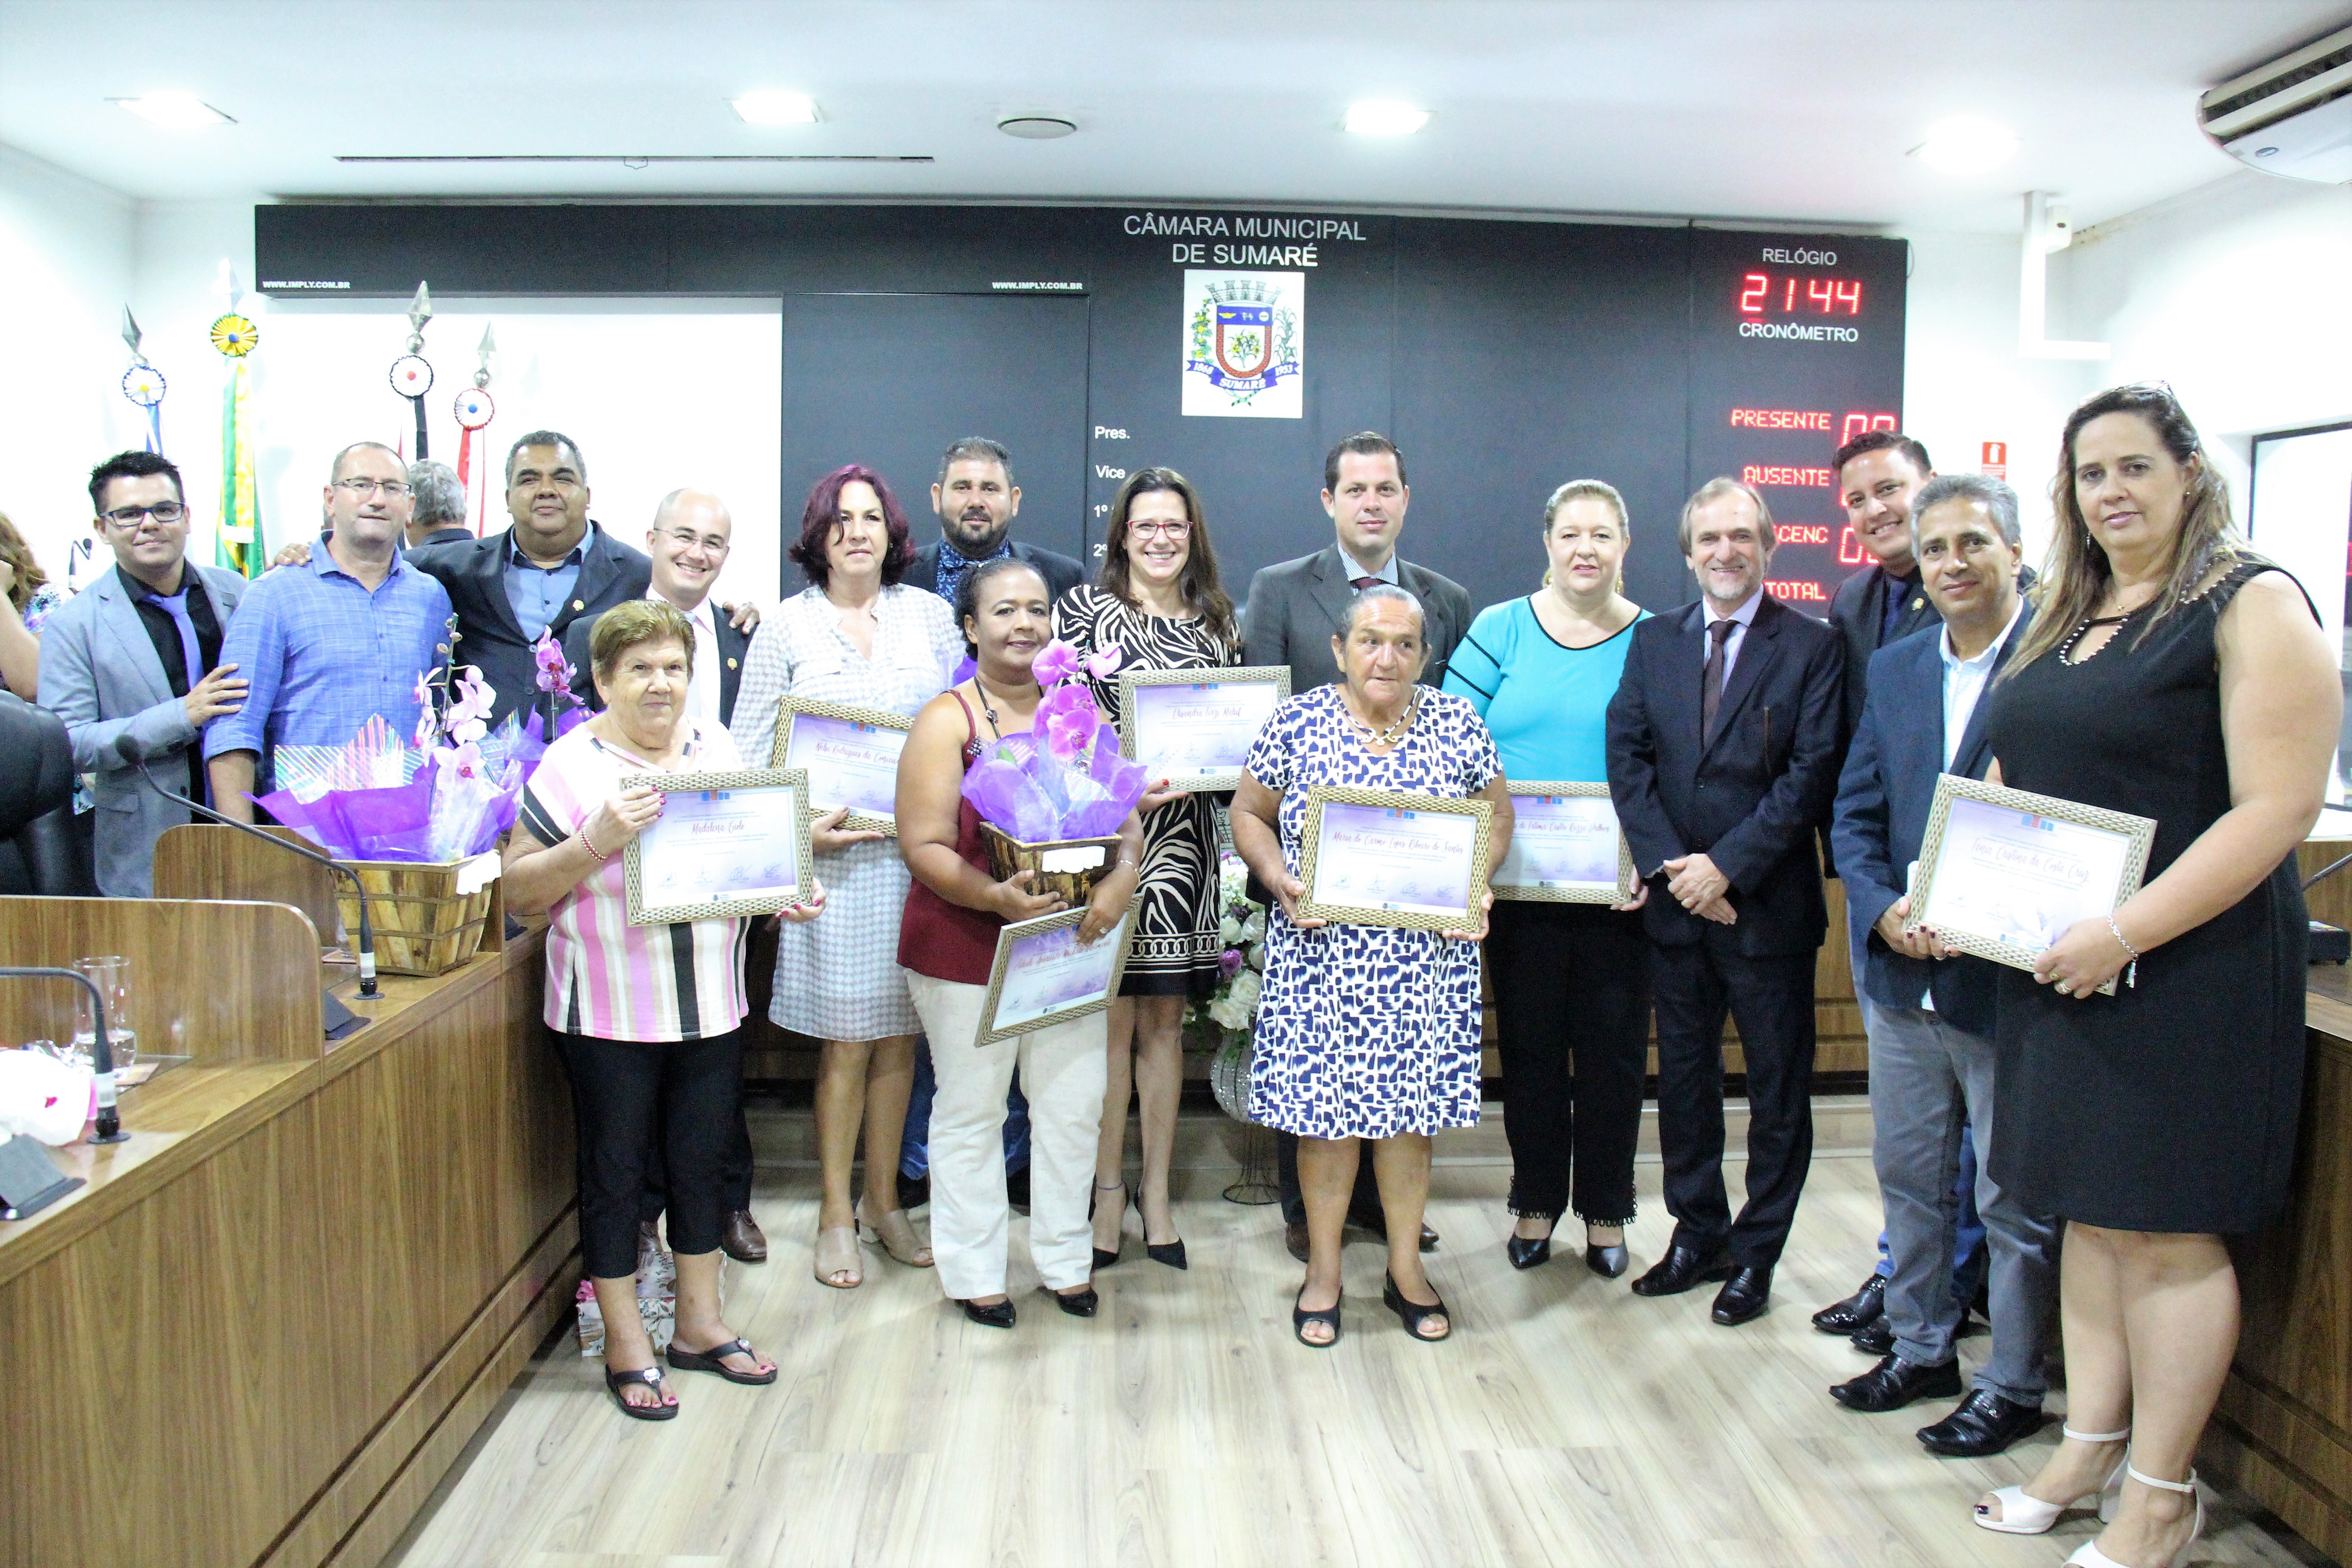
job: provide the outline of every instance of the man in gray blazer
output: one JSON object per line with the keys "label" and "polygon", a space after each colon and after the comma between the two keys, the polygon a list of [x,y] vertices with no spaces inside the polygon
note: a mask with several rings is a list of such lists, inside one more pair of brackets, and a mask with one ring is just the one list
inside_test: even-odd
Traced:
{"label": "man in gray blazer", "polygon": [[1245,608],[1245,663],[1255,666],[1288,665],[1293,695],[1338,679],[1329,639],[1343,631],[1348,607],[1360,589],[1378,581],[1406,588],[1423,601],[1429,660],[1421,682],[1434,689],[1442,684],[1446,662],[1472,619],[1468,595],[1462,586],[1436,572],[1402,560],[1396,551],[1410,499],[1402,453],[1387,437],[1365,431],[1341,440],[1327,457],[1321,503],[1336,527],[1335,544],[1317,552],[1262,569],[1253,576]]}
{"label": "man in gray blazer", "polygon": [[68,726],[77,770],[93,773],[95,865],[99,886],[108,896],[152,897],[153,845],[165,828],[192,820],[189,811],[168,803],[140,776],[142,764],[152,766],[162,787],[205,799],[200,736],[210,719],[239,710],[247,686],[232,667],[216,665],[222,640],[246,584],[236,573],[195,565],[184,559],[189,523],[179,472],[156,453],[120,453],[94,468],[89,485],[99,538],[112,550],[116,566],[54,612],[43,626],[38,699]]}
{"label": "man in gray blazer", "polygon": [[[1396,550],[1410,499],[1402,454],[1386,437],[1366,431],[1341,439],[1327,456],[1321,503],[1335,523],[1335,543],[1320,552],[1262,569],[1252,579],[1245,607],[1245,663],[1252,666],[1288,665],[1293,695],[1335,680],[1339,674],[1330,650],[1334,635],[1344,635],[1349,606],[1358,593],[1378,582],[1405,588],[1422,601],[1429,658],[1421,684],[1440,686],[1447,659],[1470,623],[1471,608],[1465,589],[1434,571],[1402,560]],[[1277,1165],[1288,1251],[1303,1262],[1307,1253],[1305,1212],[1297,1173],[1297,1139],[1277,1131]],[[1384,1235],[1384,1217],[1368,1163],[1360,1168],[1349,1211],[1349,1222]],[[1436,1246],[1437,1234],[1423,1225],[1422,1250]]]}

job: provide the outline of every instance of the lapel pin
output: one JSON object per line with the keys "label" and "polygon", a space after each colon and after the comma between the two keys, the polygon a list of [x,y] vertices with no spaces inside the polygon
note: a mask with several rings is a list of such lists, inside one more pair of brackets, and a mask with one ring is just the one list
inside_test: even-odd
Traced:
{"label": "lapel pin", "polygon": [[730,657],[727,660],[727,667],[730,669],[734,669],[738,668],[738,662],[735,658]]}
{"label": "lapel pin", "polygon": [[584,610],[584,602],[576,598],[572,604],[572,608],[574,612],[580,612]]}

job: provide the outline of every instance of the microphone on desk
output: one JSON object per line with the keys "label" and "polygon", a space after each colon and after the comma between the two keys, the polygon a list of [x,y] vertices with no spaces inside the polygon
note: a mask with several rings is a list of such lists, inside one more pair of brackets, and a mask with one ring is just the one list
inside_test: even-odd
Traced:
{"label": "microphone on desk", "polygon": [[295,855],[327,867],[352,882],[359,910],[359,929],[356,940],[360,997],[370,999],[379,996],[373,928],[364,888],[353,869],[327,856],[226,816],[184,795],[164,788],[152,775],[143,759],[131,759],[148,785],[158,795],[211,822],[230,826]]}
{"label": "microphone on desk", "polygon": [[115,1072],[103,993],[89,977],[74,968],[26,966],[23,967],[0,967],[0,978],[30,979],[60,979],[79,984],[90,994],[93,1007],[94,1037],[91,1050],[96,1092],[96,1134],[92,1141],[100,1144],[125,1142],[129,1135],[121,1131],[115,1082]]}

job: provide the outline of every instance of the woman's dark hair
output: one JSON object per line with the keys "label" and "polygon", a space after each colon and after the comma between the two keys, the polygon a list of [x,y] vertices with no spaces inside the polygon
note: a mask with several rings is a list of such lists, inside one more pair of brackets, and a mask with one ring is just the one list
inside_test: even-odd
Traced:
{"label": "woman's dark hair", "polygon": [[0,561],[7,563],[14,571],[15,578],[8,595],[20,615],[28,607],[36,592],[47,582],[47,574],[39,565],[27,543],[5,514],[0,514]]}
{"label": "woman's dark hair", "polygon": [[827,549],[840,511],[842,491],[852,483],[870,485],[881,503],[888,540],[882,553],[881,580],[885,585],[898,584],[914,557],[908,518],[889,487],[877,472],[861,464],[848,464],[825,476],[812,489],[804,507],[800,537],[786,553],[801,568],[807,582],[822,590],[828,583],[830,565]]}
{"label": "woman's dark hair", "polygon": [[2211,573],[2249,554],[2249,545],[2234,523],[2227,481],[2204,452],[2197,429],[2168,384],[2152,383],[2111,387],[2077,405],[2063,425],[2059,463],[2050,489],[2056,526],[2040,581],[2033,591],[2034,616],[2002,672],[2004,679],[2061,645],[2102,599],[2114,573],[2105,552],[2092,536],[2075,492],[2076,446],[2081,431],[2096,418],[2114,414],[2132,415],[2146,422],[2170,459],[2189,471],[2181,511],[2164,581],[2136,636],[2143,639],[2170,612],[2191,600]]}
{"label": "woman's dark hair", "polygon": [[1230,639],[1234,633],[1232,600],[1223,589],[1203,512],[1194,488],[1180,472],[1169,468],[1146,468],[1137,470],[1120,488],[1111,507],[1097,585],[1130,607],[1138,607],[1130,579],[1126,546],[1129,511],[1137,497],[1157,491],[1179,495],[1192,525],[1187,560],[1178,577],[1178,589],[1184,605],[1201,617],[1206,630],[1219,639]]}
{"label": "woman's dark hair", "polygon": [[983,562],[969,570],[960,582],[953,606],[956,627],[963,636],[967,655],[976,658],[978,648],[969,632],[963,631],[966,622],[977,620],[981,595],[987,582],[1011,572],[1024,572],[1037,578],[1045,585],[1044,574],[1034,565],[1016,555],[1007,554]]}

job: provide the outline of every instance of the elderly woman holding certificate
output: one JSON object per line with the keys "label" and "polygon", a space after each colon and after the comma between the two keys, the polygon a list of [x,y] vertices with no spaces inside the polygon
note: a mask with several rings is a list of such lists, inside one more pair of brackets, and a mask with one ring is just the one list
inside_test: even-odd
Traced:
{"label": "elderly woman holding certificate", "polygon": [[[1317,919],[1303,913],[1310,790],[1322,785],[1491,804],[1485,865],[1452,867],[1455,888],[1479,887],[1508,848],[1512,810],[1495,743],[1469,702],[1416,684],[1426,660],[1422,605],[1407,590],[1376,584],[1353,599],[1343,636],[1331,639],[1343,680],[1286,700],[1252,748],[1232,814],[1235,847],[1276,900],[1251,1079],[1251,1111],[1261,1122],[1295,1133],[1309,1233],[1308,1270],[1292,1313],[1297,1338],[1318,1349],[1335,1343],[1340,1332],[1341,1237],[1362,1142],[1369,1139],[1390,1243],[1383,1300],[1417,1340],[1440,1341],[1451,1332],[1444,1304],[1423,1273],[1418,1243],[1430,1170],[1430,1135],[1441,1128],[1475,1125],[1480,1105],[1479,941],[1486,935],[1486,896],[1475,896],[1457,929],[1439,931]],[[1385,894],[1412,904],[1435,895],[1379,885],[1392,874],[1421,881],[1390,858],[1339,868],[1318,861],[1316,893],[1328,895],[1328,876],[1359,886],[1343,901],[1365,905]]]}
{"label": "elderly woman holding certificate", "polygon": [[[813,1270],[818,1283],[842,1289],[861,1284],[860,1233],[905,1266],[929,1267],[932,1261],[896,1194],[899,1144],[914,1076],[914,1041],[920,1026],[895,952],[909,878],[897,848],[880,830],[844,826],[850,805],[824,798],[824,777],[812,773],[812,792],[820,813],[811,834],[829,897],[828,919],[782,931],[770,1015],[772,1023],[823,1042],[814,1100],[822,1184]],[[788,552],[810,584],[761,625],[748,652],[732,731],[740,751],[762,764],[771,759],[784,697],[912,718],[947,686],[963,648],[947,605],[937,595],[899,582],[913,557],[907,516],[880,475],[853,464],[823,478],[807,497],[800,538]],[[862,1124],[866,1148],[864,1192],[853,1205],[852,1174]],[[861,731],[842,719],[810,716],[801,722],[846,728],[853,742]],[[867,726],[862,734],[898,741],[898,732]]]}
{"label": "elderly woman holding certificate", "polygon": [[[638,1218],[648,1154],[657,1141],[666,1168],[668,1232],[677,1267],[676,1331],[667,1352],[670,1366],[758,1385],[774,1382],[774,1364],[730,1331],[719,1316],[720,1235],[725,1207],[721,1160],[736,1121],[745,1000],[740,919],[707,919],[653,925],[631,924],[624,850],[661,816],[666,795],[650,783],[657,774],[736,771],[743,765],[727,732],[688,717],[685,698],[693,666],[693,624],[666,600],[630,600],[603,614],[592,633],[593,675],[605,709],[551,744],[530,782],[502,864],[507,909],[520,914],[547,912],[545,1016],[570,1079],[574,1105],[583,1258],[606,1325],[606,1383],[626,1415],[665,1421],[677,1414],[636,1305]],[[793,921],[812,921],[823,908],[821,890],[783,912]]]}
{"label": "elderly woman holding certificate", "polygon": [[1984,699],[1996,784],[2156,822],[2144,884],[2109,913],[2074,921],[2032,963],[2002,972],[1995,1046],[2001,1124],[1989,1156],[1990,1175],[2025,1208],[2065,1219],[2060,1289],[2069,1398],[2065,1437],[2030,1482],[2000,1489],[1978,1504],[1977,1523],[2010,1533],[2035,1533],[2121,1482],[2111,1523],[2069,1562],[2142,1567],[2180,1562],[2202,1525],[2190,1465],[2238,1342],[2239,1292],[2224,1236],[2256,1230],[2285,1205],[2301,1096],[2306,920],[2294,855],[2320,810],[2341,716],[2337,660],[2301,586],[2252,550],[2233,525],[2226,483],[2168,387],[2141,384],[2102,392],[2069,416],[2053,493],[2058,524],[2033,622]]}
{"label": "elderly woman holding certificate", "polygon": [[[1622,1228],[1635,1215],[1633,1165],[1642,1107],[1649,1010],[1648,956],[1637,910],[1647,897],[1646,884],[1630,904],[1507,899],[1496,907],[1487,953],[1505,1068],[1506,1125],[1514,1160],[1508,1210],[1517,1219],[1506,1253],[1521,1270],[1546,1263],[1558,1217],[1570,1205],[1585,1224],[1587,1268],[1607,1279],[1623,1274],[1629,1262]],[[1633,626],[1648,614],[1620,593],[1620,568],[1631,537],[1625,504],[1615,488],[1593,479],[1563,483],[1545,503],[1543,542],[1550,565],[1539,592],[1483,610],[1449,661],[1444,689],[1466,699],[1486,723],[1513,782],[1606,783],[1605,715],[1623,672]],[[1522,798],[1521,849],[1531,847],[1531,804]],[[1618,835],[1607,834],[1607,875],[1615,878]]]}
{"label": "elderly woman holding certificate", "polygon": [[[1140,1103],[1142,1165],[1135,1197],[1149,1258],[1181,1269],[1188,1262],[1170,1210],[1169,1176],[1182,1073],[1181,1030],[1187,999],[1210,994],[1221,979],[1219,837],[1211,797],[1201,792],[1147,796],[1139,907],[1119,998],[1109,1009],[1108,1087],[1094,1180],[1094,1264],[1099,1269],[1118,1261],[1125,1206],[1124,1149],[1130,1086]],[[1230,599],[1222,588],[1207,527],[1192,484],[1171,468],[1143,468],[1128,479],[1111,505],[1098,583],[1072,589],[1055,606],[1055,633],[1083,656],[1099,656],[1108,673],[1090,676],[1090,686],[1108,722],[1120,723],[1118,674],[1135,670],[1214,669],[1241,664],[1241,645]]]}
{"label": "elderly woman holding certificate", "polygon": [[[1087,1207],[1105,1089],[1106,1033],[1101,1011],[993,1040],[982,1037],[1000,934],[1007,924],[1065,910],[1059,896],[1030,891],[1030,870],[999,880],[991,871],[978,809],[963,793],[964,775],[997,741],[1031,733],[1045,699],[1034,667],[1053,629],[1049,590],[1034,566],[1015,555],[975,566],[960,584],[956,615],[977,667],[973,675],[925,705],[900,756],[896,802],[900,850],[915,881],[907,899],[897,955],[930,1044],[938,1088],[931,1118],[932,1243],[942,1289],[976,1324],[1010,1330],[1016,1313],[1007,1292],[1009,1209],[1001,1145],[1008,1090],[1016,1065],[1030,1110],[1032,1134],[1030,1258],[1063,1311],[1086,1318],[1096,1314]],[[1131,809],[1118,831],[1116,861],[1095,885],[1078,927],[1078,942],[1091,944],[1118,930],[1136,895],[1144,828]]]}

